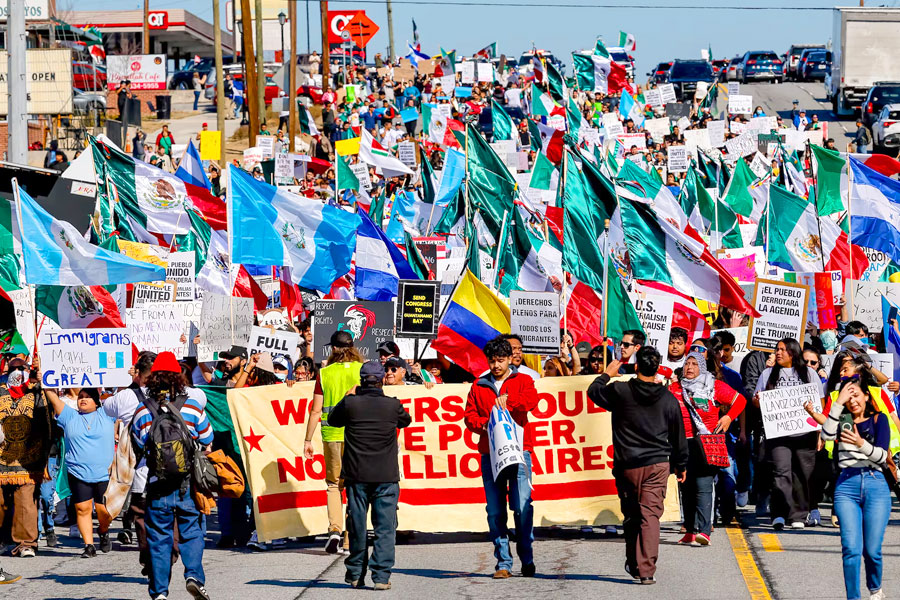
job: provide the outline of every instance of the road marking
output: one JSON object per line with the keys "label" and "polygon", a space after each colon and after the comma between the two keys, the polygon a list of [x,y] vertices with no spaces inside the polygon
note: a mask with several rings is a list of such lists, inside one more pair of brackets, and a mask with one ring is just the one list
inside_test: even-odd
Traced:
{"label": "road marking", "polygon": [[763,548],[767,552],[784,552],[777,534],[772,533],[760,533],[758,536]]}
{"label": "road marking", "polygon": [[771,600],[772,597],[764,580],[747,542],[744,532],[740,527],[730,526],[726,530],[732,549],[749,593],[751,600]]}

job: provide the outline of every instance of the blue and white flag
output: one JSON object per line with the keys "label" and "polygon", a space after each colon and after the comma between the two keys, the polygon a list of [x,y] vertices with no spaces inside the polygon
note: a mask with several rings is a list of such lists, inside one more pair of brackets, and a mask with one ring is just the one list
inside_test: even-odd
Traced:
{"label": "blue and white flag", "polygon": [[198,150],[190,139],[179,166],[174,175],[186,183],[204,188],[208,190],[211,188],[210,182],[203,168],[203,164]]}
{"label": "blue and white flag", "polygon": [[56,219],[48,213],[22,189],[18,187],[21,240],[25,271],[25,282],[29,284],[64,286],[86,286],[159,281],[165,280],[166,272],[164,267],[132,259],[125,255],[90,244],[70,223]]}
{"label": "blue and white flag", "polygon": [[243,170],[229,166],[228,215],[232,263],[291,267],[291,281],[299,286],[327,292],[334,281],[350,271],[360,217],[335,207],[325,205],[318,201],[295,195],[254,179]]}
{"label": "blue and white flag", "polygon": [[900,262],[900,183],[873,170],[851,156],[849,161],[852,172],[850,195],[851,217],[850,221],[851,243],[883,252],[895,262]]}
{"label": "blue and white flag", "polygon": [[893,355],[893,373],[890,374],[893,381],[900,381],[900,334],[890,322],[892,320],[896,321],[900,324],[899,307],[883,296],[882,295],[883,332],[886,352]]}
{"label": "blue and white flag", "polygon": [[643,125],[645,118],[640,106],[635,100],[631,94],[623,90],[621,96],[618,108],[620,114],[624,120],[632,119],[635,125],[639,127]]}
{"label": "blue and white flag", "polygon": [[385,231],[388,239],[397,244],[403,244],[405,240],[405,230],[409,231],[411,235],[416,236],[420,234],[415,222],[424,215],[424,210],[417,210],[417,205],[424,204],[418,201],[412,192],[400,190],[395,193],[390,215],[390,219]]}
{"label": "blue and white flag", "polygon": [[431,57],[421,52],[419,48],[412,45],[408,43],[409,53],[406,57],[410,62],[413,67],[418,71],[418,60],[430,60]]}
{"label": "blue and white flag", "polygon": [[400,251],[374,223],[366,213],[360,211],[361,223],[358,230],[355,261],[356,267],[355,276],[356,297],[361,300],[388,301],[397,296],[399,279],[419,279]]}
{"label": "blue and white flag", "polygon": [[448,147],[440,182],[435,198],[434,202],[437,206],[444,207],[448,206],[451,200],[455,198],[465,175],[465,153]]}

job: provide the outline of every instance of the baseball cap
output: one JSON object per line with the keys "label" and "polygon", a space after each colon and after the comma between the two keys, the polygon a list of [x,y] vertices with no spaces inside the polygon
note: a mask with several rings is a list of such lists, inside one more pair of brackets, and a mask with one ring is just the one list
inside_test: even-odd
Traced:
{"label": "baseball cap", "polygon": [[384,379],[385,373],[384,369],[379,361],[372,360],[364,363],[360,370],[360,378],[361,382],[365,382],[370,381],[379,382]]}
{"label": "baseball cap", "polygon": [[166,372],[181,373],[181,368],[174,354],[167,351],[159,353],[151,368],[151,372],[158,372],[162,371]]}
{"label": "baseball cap", "polygon": [[393,356],[385,362],[384,367],[390,367],[401,368],[408,369],[406,362],[400,358],[395,356]]}
{"label": "baseball cap", "polygon": [[272,358],[273,366],[280,369],[289,370],[290,364],[287,358],[283,355],[276,355]]}
{"label": "baseball cap", "polygon": [[330,338],[330,345],[333,347],[353,347],[353,339],[351,333],[341,330],[343,331],[335,331]]}
{"label": "baseball cap", "polygon": [[208,127],[208,123],[204,122],[203,124],[202,122],[202,127]]}
{"label": "baseball cap", "polygon": [[578,342],[575,347],[576,351],[581,359],[586,359],[590,353],[592,349],[592,347],[590,343],[586,341]]}
{"label": "baseball cap", "polygon": [[379,354],[399,356],[400,352],[399,346],[393,341],[388,340],[381,343],[377,346],[377,350]]}
{"label": "baseball cap", "polygon": [[234,345],[228,351],[219,352],[219,359],[232,359],[238,357],[243,358],[247,358],[247,352],[246,347]]}

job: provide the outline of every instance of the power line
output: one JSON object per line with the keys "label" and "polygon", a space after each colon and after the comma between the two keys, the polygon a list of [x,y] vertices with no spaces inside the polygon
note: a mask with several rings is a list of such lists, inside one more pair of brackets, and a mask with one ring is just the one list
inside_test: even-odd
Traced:
{"label": "power line", "polygon": [[[440,0],[392,0],[392,4],[406,5],[456,7],[544,8],[599,9],[658,10],[693,10],[716,11],[776,11],[780,12],[795,11],[811,12],[832,11],[834,7],[824,7],[752,6],[748,7],[736,6],[680,5],[656,5],[646,4],[642,5],[626,4],[590,4],[556,3],[493,2],[478,1],[472,0],[467,1],[447,2]],[[333,0],[333,3],[374,4],[384,5],[384,0]]]}

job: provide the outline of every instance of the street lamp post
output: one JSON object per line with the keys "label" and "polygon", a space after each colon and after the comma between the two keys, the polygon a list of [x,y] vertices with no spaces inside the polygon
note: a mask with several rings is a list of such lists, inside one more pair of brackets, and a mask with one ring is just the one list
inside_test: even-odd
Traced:
{"label": "street lamp post", "polygon": [[282,10],[278,15],[278,21],[280,25],[281,42],[282,58],[282,64],[286,63],[285,58],[285,52],[284,31],[284,27],[287,21],[287,17]]}

